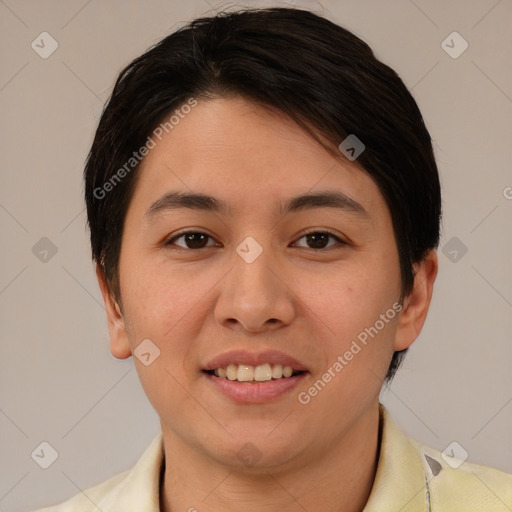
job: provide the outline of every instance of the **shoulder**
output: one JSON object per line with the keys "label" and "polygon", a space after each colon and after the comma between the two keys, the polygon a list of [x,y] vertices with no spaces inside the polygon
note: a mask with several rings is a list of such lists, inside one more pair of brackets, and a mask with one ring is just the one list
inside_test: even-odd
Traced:
{"label": "shoulder", "polygon": [[158,510],[160,477],[164,462],[164,454],[162,436],[161,432],[155,438],[132,469],[118,474],[99,484],[82,491],[63,503],[53,506],[40,509],[35,512],[99,512],[117,512],[121,510],[125,512],[151,512]]}
{"label": "shoulder", "polygon": [[420,457],[425,470],[425,476],[433,510],[456,512],[478,512],[483,511],[504,512],[512,510],[512,475],[493,468],[467,462],[467,453],[461,445],[455,442],[442,452],[436,450],[422,444],[413,439],[408,439]]}
{"label": "shoulder", "polygon": [[381,447],[374,485],[364,512],[381,512],[385,510],[400,510],[404,512],[430,511],[439,512],[512,512],[512,476],[499,470],[468,462],[468,452],[459,444],[454,441],[442,452],[425,445],[410,437],[397,427],[388,411],[380,404],[381,422]]}
{"label": "shoulder", "polygon": [[111,492],[124,480],[125,480],[130,471],[126,471],[114,476],[99,484],[89,488],[79,493],[63,503],[53,506],[40,509],[34,512],[74,512],[78,510],[85,512],[97,511],[96,503],[100,501]]}

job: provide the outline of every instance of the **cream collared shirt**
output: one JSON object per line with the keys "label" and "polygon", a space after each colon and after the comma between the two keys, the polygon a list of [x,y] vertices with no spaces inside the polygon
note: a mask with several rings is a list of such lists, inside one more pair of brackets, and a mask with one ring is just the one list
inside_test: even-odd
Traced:
{"label": "cream collared shirt", "polygon": [[[362,512],[512,512],[512,475],[494,469],[465,462],[456,468],[460,461],[451,458],[452,452],[445,453],[446,462],[440,452],[429,448],[408,437],[397,428],[388,411],[380,404],[380,414],[382,433],[381,448],[375,481],[368,502]],[[159,484],[164,455],[161,433],[153,441],[133,468],[79,494],[62,504],[42,509],[36,512],[126,512],[159,512]],[[206,510],[205,506],[198,506],[198,510]],[[190,510],[194,510],[192,503]]]}

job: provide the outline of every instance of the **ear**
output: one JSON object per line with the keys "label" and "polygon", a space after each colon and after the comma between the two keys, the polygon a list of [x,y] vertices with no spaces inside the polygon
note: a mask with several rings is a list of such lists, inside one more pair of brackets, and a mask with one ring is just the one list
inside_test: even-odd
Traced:
{"label": "ear", "polygon": [[399,318],[395,339],[394,351],[399,351],[407,349],[416,339],[419,335],[426,319],[432,296],[434,283],[438,272],[438,260],[436,250],[432,249],[427,255],[424,260],[414,265],[415,274],[413,290],[409,296],[405,298],[402,311]]}
{"label": "ear", "polygon": [[125,326],[125,321],[121,309],[108,288],[104,274],[97,263],[96,266],[96,274],[107,312],[108,327],[110,340],[110,347],[112,355],[119,359],[126,359],[132,355],[128,338]]}

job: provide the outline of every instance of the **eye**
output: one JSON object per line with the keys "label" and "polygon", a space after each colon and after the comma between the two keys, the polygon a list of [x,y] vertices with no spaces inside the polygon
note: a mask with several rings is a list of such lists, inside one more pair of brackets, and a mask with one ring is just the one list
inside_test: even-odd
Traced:
{"label": "eye", "polygon": [[[209,238],[213,241],[213,238],[207,234],[202,232],[188,231],[175,236],[171,238],[165,242],[165,246],[176,245],[182,248],[187,249],[200,249],[208,247],[205,243]],[[182,239],[185,245],[175,244],[176,241]]]}
{"label": "eye", "polygon": [[[199,250],[213,245],[207,245],[208,239],[214,240],[211,236],[203,232],[187,231],[174,236],[165,242],[165,246],[176,245],[184,249]],[[320,250],[329,248],[336,244],[330,245],[326,245],[331,238],[343,246],[348,244],[339,238],[339,237],[328,231],[313,231],[302,236],[299,240],[305,239],[307,244],[313,245],[305,248],[316,250]],[[176,243],[179,239],[183,239],[182,243]]]}
{"label": "eye", "polygon": [[339,244],[344,245],[348,244],[339,238],[339,237],[328,231],[312,231],[302,236],[299,240],[306,239],[306,244],[312,244],[314,247],[306,247],[315,250],[320,250],[332,247],[332,245],[326,247],[326,243],[328,242],[329,238],[336,240]]}

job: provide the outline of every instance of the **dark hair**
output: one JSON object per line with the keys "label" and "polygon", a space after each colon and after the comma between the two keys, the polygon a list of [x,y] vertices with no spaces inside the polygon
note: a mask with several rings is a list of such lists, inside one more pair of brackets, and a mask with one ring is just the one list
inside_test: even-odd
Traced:
{"label": "dark hair", "polygon": [[[199,18],[166,37],[122,70],[103,112],[85,167],[85,194],[93,258],[98,264],[114,297],[119,300],[118,264],[125,216],[136,184],[138,164],[149,136],[164,118],[191,99],[239,96],[282,112],[294,120],[331,153],[343,158],[337,146],[352,133],[365,144],[365,151],[356,159],[362,170],[373,179],[383,196],[390,211],[399,255],[402,285],[401,300],[411,293],[414,282],[413,263],[422,261],[429,250],[438,247],[441,212],[440,183],[430,137],[417,104],[395,71],[375,58],[371,48],[352,33],[324,18],[306,10],[287,8],[272,8],[224,12],[212,17]],[[391,380],[407,350],[394,353],[386,378]]]}

